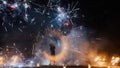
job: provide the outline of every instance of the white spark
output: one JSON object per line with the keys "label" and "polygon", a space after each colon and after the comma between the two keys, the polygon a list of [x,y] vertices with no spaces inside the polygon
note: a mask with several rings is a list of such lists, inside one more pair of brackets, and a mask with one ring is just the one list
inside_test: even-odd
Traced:
{"label": "white spark", "polygon": [[3,4],[5,4],[6,6],[7,2],[8,1],[3,0],[2,0]]}
{"label": "white spark", "polygon": [[14,5],[17,9],[18,5],[17,2],[16,4],[15,2]]}
{"label": "white spark", "polygon": [[58,16],[58,17],[63,18],[65,18],[65,14],[64,13],[60,13]]}
{"label": "white spark", "polygon": [[29,6],[26,2],[24,5],[25,8],[28,8]]}
{"label": "white spark", "polygon": [[58,12],[62,12],[62,9],[59,7],[57,7]]}
{"label": "white spark", "polygon": [[22,32],[24,31],[20,28],[17,29],[21,32]]}

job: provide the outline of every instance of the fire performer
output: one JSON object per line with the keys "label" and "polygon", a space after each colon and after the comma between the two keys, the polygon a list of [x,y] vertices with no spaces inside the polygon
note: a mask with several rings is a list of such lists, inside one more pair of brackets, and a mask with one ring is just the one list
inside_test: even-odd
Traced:
{"label": "fire performer", "polygon": [[54,65],[55,63],[55,45],[53,44],[48,45],[50,46],[51,57],[52,55],[54,58],[50,58],[50,64],[51,66],[52,61]]}

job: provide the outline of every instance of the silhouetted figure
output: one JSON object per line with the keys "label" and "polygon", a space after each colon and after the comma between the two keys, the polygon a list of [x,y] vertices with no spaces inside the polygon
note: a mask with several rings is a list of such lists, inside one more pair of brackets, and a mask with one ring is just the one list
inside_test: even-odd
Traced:
{"label": "silhouetted figure", "polygon": [[[50,46],[50,48],[51,56],[55,56],[55,45],[53,44],[48,45]],[[54,59],[53,57],[54,60],[50,60],[50,65],[52,61],[55,65],[55,57]]]}
{"label": "silhouetted figure", "polygon": [[55,56],[55,46],[52,44],[48,45],[50,46],[51,55]]}

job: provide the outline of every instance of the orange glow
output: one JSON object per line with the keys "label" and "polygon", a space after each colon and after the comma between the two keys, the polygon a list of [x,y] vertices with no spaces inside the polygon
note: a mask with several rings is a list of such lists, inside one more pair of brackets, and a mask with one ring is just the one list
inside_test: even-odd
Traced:
{"label": "orange glow", "polygon": [[40,65],[41,64],[37,63],[37,67],[40,67]]}
{"label": "orange glow", "polygon": [[110,66],[106,67],[109,68],[110,68]]}
{"label": "orange glow", "polygon": [[66,68],[65,64],[63,67],[64,68]]}
{"label": "orange glow", "polygon": [[18,55],[14,55],[11,57],[11,61],[10,65],[16,65],[14,64],[18,63],[19,59],[19,56]]}
{"label": "orange glow", "polygon": [[64,58],[67,53],[66,54],[67,50],[66,52],[67,49],[65,48],[68,48],[68,44],[66,39],[64,38],[66,37],[61,37],[62,49],[60,53],[55,56],[52,56],[48,54],[48,53],[44,51],[44,53],[43,53],[45,57],[51,60],[52,61],[59,61]]}
{"label": "orange glow", "polygon": [[3,56],[2,56],[0,56],[0,66],[6,64],[4,63],[5,59]]}
{"label": "orange glow", "polygon": [[115,65],[120,62],[120,58],[119,57],[115,57],[113,56],[111,60],[111,64],[114,65]]}
{"label": "orange glow", "polygon": [[6,51],[9,51],[8,47],[7,49],[6,47]]}
{"label": "orange glow", "polygon": [[102,67],[103,66],[107,66],[106,63],[106,58],[105,57],[97,56],[94,60],[94,61],[96,64],[98,66]]}
{"label": "orange glow", "polygon": [[45,34],[53,34],[59,37],[61,41],[62,45],[62,48],[60,49],[62,49],[60,53],[54,56],[49,55],[48,53],[44,51],[43,53],[46,58],[54,62],[55,61],[56,62],[61,60],[64,59],[66,54],[67,54],[67,50],[69,47],[68,48],[69,43],[68,42],[68,38],[67,40],[65,36],[62,36],[62,33],[56,30],[52,30],[49,32]]}
{"label": "orange glow", "polygon": [[88,68],[91,68],[91,66],[92,65],[88,64]]}

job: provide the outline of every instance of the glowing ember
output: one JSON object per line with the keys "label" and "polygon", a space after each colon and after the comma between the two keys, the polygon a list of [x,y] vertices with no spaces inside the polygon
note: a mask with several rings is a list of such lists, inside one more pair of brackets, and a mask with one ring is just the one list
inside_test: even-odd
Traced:
{"label": "glowing ember", "polygon": [[106,67],[109,68],[110,68],[110,66]]}
{"label": "glowing ember", "polygon": [[12,11],[13,9],[14,11],[15,7],[14,5],[10,5],[9,7]]}
{"label": "glowing ember", "polygon": [[[79,2],[79,1],[74,4],[74,3],[66,5],[63,5],[60,1],[62,0],[45,0],[49,2],[48,3],[43,5],[39,3],[37,5],[37,2],[33,0],[13,0],[13,3],[12,0],[1,0],[0,3],[0,18],[2,29],[0,30],[4,30],[9,32],[10,31],[14,32],[14,31],[18,30],[21,32],[23,32],[24,30],[21,29],[25,29],[25,32],[26,32],[28,28],[32,29],[32,27],[37,27],[30,31],[34,31],[35,29],[35,32],[32,33],[30,32],[30,36],[29,34],[28,36],[33,39],[29,39],[27,36],[25,40],[32,41],[31,44],[35,43],[34,44],[32,55],[32,57],[28,56],[31,59],[27,58],[23,59],[23,54],[27,52],[25,52],[23,53],[16,48],[16,44],[14,42],[14,47],[11,47],[11,42],[14,41],[20,45],[21,39],[20,42],[15,40],[17,38],[8,39],[5,44],[10,43],[10,47],[3,48],[0,53],[1,53],[0,58],[0,67],[7,66],[11,66],[16,67],[16,66],[20,67],[25,66],[35,66],[40,67],[40,65],[44,65],[44,64],[48,65],[52,62],[55,64],[59,64],[64,68],[66,68],[67,65],[77,65],[83,64],[88,65],[88,68],[92,68],[92,63],[89,64],[87,63],[90,62],[94,62],[93,65],[99,66],[101,67],[105,66],[109,68],[111,68],[111,66],[117,66],[120,61],[120,57],[117,57],[113,56],[109,61],[111,62],[107,62],[108,58],[100,56],[98,56],[96,57],[97,54],[90,54],[89,51],[90,50],[89,48],[91,44],[91,42],[93,46],[94,42],[92,42],[92,37],[86,35],[90,33],[90,34],[94,34],[91,32],[87,32],[88,28],[87,29],[87,25],[84,29],[81,23],[78,24],[82,26],[82,27],[80,27],[76,28],[77,23],[76,19],[82,19],[81,16],[78,16],[78,10],[81,8],[76,8],[80,5],[76,6]],[[34,38],[34,33],[36,34],[38,32],[36,32],[37,30],[40,34],[39,38],[36,41]],[[50,44],[54,44],[54,47],[56,48],[52,49],[50,48]],[[29,48],[22,49],[26,51],[28,50],[29,52]],[[2,40],[1,43],[4,44],[4,42],[2,42],[6,39],[0,39]],[[5,37],[5,38],[10,36],[6,34]],[[50,54],[54,51],[54,55]],[[102,40],[100,39],[99,38],[95,40]],[[92,55],[91,57],[87,55]],[[63,64],[67,64],[66,65],[62,65]],[[87,20],[87,16],[86,19],[84,20]],[[29,31],[29,30],[28,31],[28,35],[29,33]],[[93,50],[92,53],[94,53]],[[80,22],[82,21],[77,21]],[[17,36],[20,37],[22,36]],[[107,65],[109,64],[110,66]],[[75,24],[74,22],[75,20]]]}
{"label": "glowing ember", "polygon": [[66,68],[65,64],[63,67],[64,68]]}
{"label": "glowing ember", "polygon": [[37,67],[40,67],[40,65],[41,64],[37,63]]}
{"label": "glowing ember", "polygon": [[5,63],[5,58],[2,56],[0,56],[0,66],[3,66]]}
{"label": "glowing ember", "polygon": [[13,61],[9,64],[13,66],[14,65],[17,63],[18,63],[19,57],[18,55],[13,55],[10,60]]}
{"label": "glowing ember", "polygon": [[115,57],[113,56],[111,60],[111,63],[113,66],[120,62],[120,58],[119,57]]}
{"label": "glowing ember", "polygon": [[88,64],[88,68],[91,68],[91,66],[92,65]]}
{"label": "glowing ember", "polygon": [[96,64],[96,65],[101,67],[102,66],[106,66],[106,58],[100,57],[102,56],[97,56],[94,60]]}

